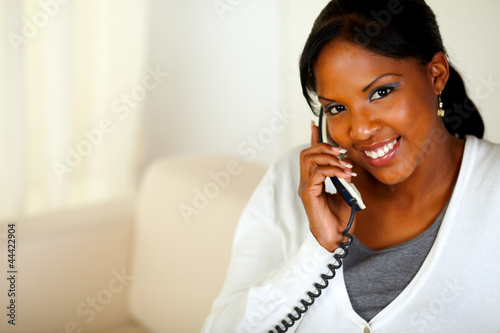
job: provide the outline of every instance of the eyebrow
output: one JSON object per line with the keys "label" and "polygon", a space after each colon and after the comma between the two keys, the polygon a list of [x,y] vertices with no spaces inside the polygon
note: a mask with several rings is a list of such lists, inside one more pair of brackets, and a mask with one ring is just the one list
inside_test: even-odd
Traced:
{"label": "eyebrow", "polygon": [[331,102],[337,102],[334,100],[330,99],[320,96],[317,97],[320,99],[321,99]]}
{"label": "eyebrow", "polygon": [[391,76],[389,75],[398,76],[402,77],[404,75],[400,74],[392,73],[387,73],[378,77],[368,85],[364,88],[363,89],[362,91],[365,92],[376,82],[382,78],[386,76]]}
{"label": "eyebrow", "polygon": [[[364,88],[363,87],[362,91],[365,92],[375,83],[382,78],[386,76],[392,76],[390,75],[402,77],[403,76],[402,74],[392,73],[387,73],[378,77],[374,80],[368,85]],[[329,99],[318,95],[318,98],[321,99],[331,102],[336,102],[336,100]]]}

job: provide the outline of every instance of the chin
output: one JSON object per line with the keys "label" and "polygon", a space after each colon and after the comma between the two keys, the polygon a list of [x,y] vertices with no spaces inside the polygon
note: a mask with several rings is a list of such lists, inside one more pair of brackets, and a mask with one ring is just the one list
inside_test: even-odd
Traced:
{"label": "chin", "polygon": [[402,166],[399,168],[395,167],[384,170],[375,170],[375,172],[371,172],[368,170],[373,177],[379,182],[386,185],[396,185],[401,183],[408,179],[412,174],[415,169],[408,166]]}

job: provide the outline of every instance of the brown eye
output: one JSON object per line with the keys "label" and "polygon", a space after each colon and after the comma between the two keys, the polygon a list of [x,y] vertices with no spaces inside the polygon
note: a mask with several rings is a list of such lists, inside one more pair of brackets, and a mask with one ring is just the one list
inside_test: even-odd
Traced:
{"label": "brown eye", "polygon": [[375,91],[372,95],[370,100],[375,100],[383,98],[387,96],[392,90],[392,88],[382,88],[380,89]]}
{"label": "brown eye", "polygon": [[346,110],[345,106],[339,104],[335,104],[327,107],[325,113],[330,114],[332,115],[337,114]]}
{"label": "brown eye", "polygon": [[392,92],[399,84],[400,83],[392,83],[394,84],[386,85],[382,86],[375,89],[371,92],[369,96],[369,100],[372,101],[384,98]]}

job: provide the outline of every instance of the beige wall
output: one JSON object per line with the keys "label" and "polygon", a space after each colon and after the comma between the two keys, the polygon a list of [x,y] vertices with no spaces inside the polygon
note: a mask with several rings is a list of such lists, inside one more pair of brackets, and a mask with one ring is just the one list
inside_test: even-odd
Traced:
{"label": "beige wall", "polygon": [[[309,141],[309,123],[313,118],[302,97],[298,80],[297,63],[301,49],[316,16],[328,0],[251,0],[222,0],[218,1],[192,0],[184,2],[173,0],[152,0],[150,64],[160,64],[170,72],[170,82],[154,93],[147,99],[145,126],[147,160],[165,154],[203,152],[217,152],[240,156],[266,164],[286,149]],[[495,0],[428,0],[438,17],[444,40],[452,61],[463,75],[471,97],[480,109],[487,126],[486,138],[500,143],[500,66],[499,60],[500,52],[500,22],[496,17],[500,12],[500,2]],[[222,18],[214,8],[215,3],[224,4]],[[280,124],[277,114],[293,114]]]}

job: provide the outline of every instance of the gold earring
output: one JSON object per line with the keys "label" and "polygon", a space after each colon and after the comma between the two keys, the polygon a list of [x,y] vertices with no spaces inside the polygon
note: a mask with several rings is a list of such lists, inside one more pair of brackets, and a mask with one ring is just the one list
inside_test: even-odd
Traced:
{"label": "gold earring", "polygon": [[438,99],[438,103],[439,107],[437,111],[438,118],[439,117],[444,117],[445,113],[445,110],[443,108],[443,104],[441,98],[441,92],[439,92]]}

